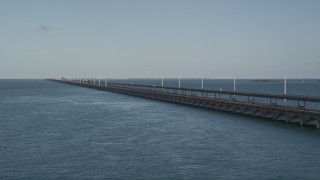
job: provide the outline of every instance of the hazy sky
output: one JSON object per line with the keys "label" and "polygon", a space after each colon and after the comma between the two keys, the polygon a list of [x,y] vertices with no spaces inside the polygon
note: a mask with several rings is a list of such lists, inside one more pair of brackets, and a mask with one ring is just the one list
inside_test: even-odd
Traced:
{"label": "hazy sky", "polygon": [[88,0],[0,0],[0,78],[34,78],[57,77],[101,77],[105,76],[117,78],[136,77],[175,77],[179,75],[185,77],[230,78],[235,77],[240,78],[281,78],[285,75],[290,78],[320,78],[320,0],[223,0],[219,1],[209,0]]}

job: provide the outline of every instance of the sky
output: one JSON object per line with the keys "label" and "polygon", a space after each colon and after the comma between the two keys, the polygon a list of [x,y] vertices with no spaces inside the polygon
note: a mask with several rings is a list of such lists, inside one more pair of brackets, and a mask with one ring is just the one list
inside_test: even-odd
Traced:
{"label": "sky", "polygon": [[143,0],[6,0],[0,0],[0,78],[33,78],[88,77],[133,78],[174,78],[179,76],[187,78],[197,78],[201,77],[210,78],[282,78],[286,75],[290,78],[320,78],[320,1],[316,0]]}

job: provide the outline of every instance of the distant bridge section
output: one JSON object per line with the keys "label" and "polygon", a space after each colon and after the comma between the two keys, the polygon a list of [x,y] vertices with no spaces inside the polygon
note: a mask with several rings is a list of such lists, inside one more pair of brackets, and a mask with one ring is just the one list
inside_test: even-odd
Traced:
{"label": "distant bridge section", "polygon": [[[320,103],[320,97],[316,96],[292,95],[273,94],[248,92],[228,91],[209,89],[202,89],[178,87],[152,86],[148,85],[127,84],[117,83],[107,83],[103,81],[92,79],[69,80],[65,79],[60,80],[54,79],[49,79],[47,80],[73,85],[100,90],[101,90],[124,94],[174,103],[198,107],[214,110],[222,111],[264,118],[281,122],[293,124],[297,124],[301,126],[319,128],[320,126],[320,110],[307,108],[306,103],[312,102],[313,103]],[[295,102],[296,105],[281,105],[277,103],[280,100],[284,101],[289,100]],[[257,98],[261,98],[268,99],[268,103],[262,103],[254,100]]]}

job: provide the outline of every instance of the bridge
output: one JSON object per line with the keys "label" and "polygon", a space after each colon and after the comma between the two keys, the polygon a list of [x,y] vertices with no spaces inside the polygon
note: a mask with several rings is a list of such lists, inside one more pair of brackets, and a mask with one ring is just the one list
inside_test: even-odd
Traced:
{"label": "bridge", "polygon": [[[46,80],[72,85],[89,88],[123,94],[157,100],[168,102],[203,108],[213,110],[223,111],[233,113],[263,118],[280,122],[291,124],[295,124],[305,127],[320,128],[320,110],[315,108],[307,108],[306,103],[320,103],[320,96],[289,95],[287,94],[273,94],[248,92],[230,91],[207,89],[202,89],[179,87],[157,86],[117,83],[108,83],[99,79],[66,79],[48,79]],[[295,102],[295,104],[286,105],[278,104],[279,100]],[[258,98],[263,99],[268,101],[257,101]]]}

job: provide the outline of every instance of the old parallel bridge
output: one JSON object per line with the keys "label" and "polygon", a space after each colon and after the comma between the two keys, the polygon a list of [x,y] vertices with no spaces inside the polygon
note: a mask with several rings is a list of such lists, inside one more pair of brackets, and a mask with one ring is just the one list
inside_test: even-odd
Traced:
{"label": "old parallel bridge", "polygon": [[[154,86],[116,83],[106,83],[102,81],[94,79],[77,79],[73,80],[63,79],[47,79],[47,80],[94,89],[118,93],[135,96],[152,99],[168,102],[192,106],[204,108],[212,110],[216,110],[252,116],[260,117],[281,122],[293,124],[297,124],[301,126],[319,128],[320,126],[320,109],[314,109],[306,108],[306,103],[312,102],[313,103],[320,103],[320,97],[316,96],[288,95],[272,94],[231,91],[227,91],[206,89],[201,89],[177,87]],[[288,100],[296,102],[296,106],[288,105],[279,105],[277,100],[281,100],[285,101]],[[268,103],[264,103],[255,101],[255,98],[259,98],[268,99]]]}

